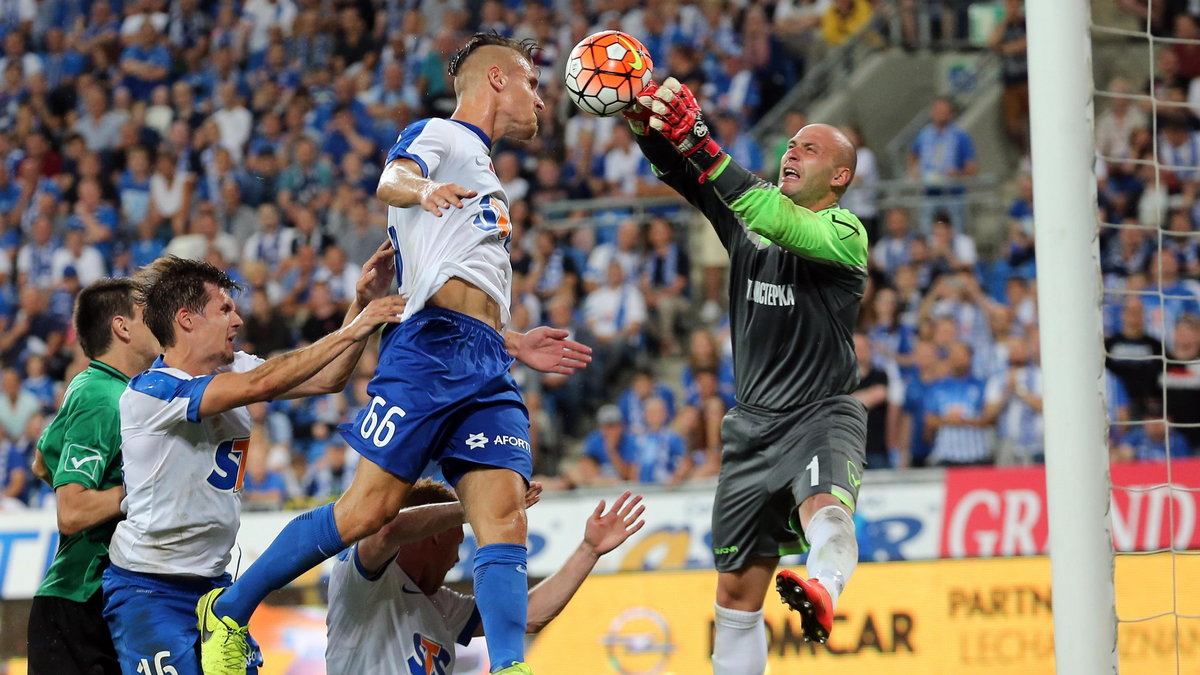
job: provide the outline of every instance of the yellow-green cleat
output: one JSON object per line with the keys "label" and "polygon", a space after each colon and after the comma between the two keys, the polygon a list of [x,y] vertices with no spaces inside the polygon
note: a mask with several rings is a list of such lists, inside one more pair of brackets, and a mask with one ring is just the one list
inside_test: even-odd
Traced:
{"label": "yellow-green cleat", "polygon": [[247,661],[249,656],[248,627],[239,625],[230,617],[217,617],[213,610],[214,603],[224,589],[214,589],[201,596],[197,604],[197,625],[200,635],[201,670],[206,675],[245,675]]}
{"label": "yellow-green cleat", "polygon": [[523,662],[514,662],[512,665],[495,672],[491,675],[532,675],[532,671],[529,665]]}

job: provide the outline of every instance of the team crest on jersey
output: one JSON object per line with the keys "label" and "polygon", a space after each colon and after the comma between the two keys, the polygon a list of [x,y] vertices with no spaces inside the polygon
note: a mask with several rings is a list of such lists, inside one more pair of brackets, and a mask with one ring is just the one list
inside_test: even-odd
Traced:
{"label": "team crest on jersey", "polygon": [[214,467],[206,479],[208,483],[219,490],[226,491],[241,492],[245,470],[245,453],[248,448],[249,438],[240,438],[225,441],[217,445],[213,461]]}
{"label": "team crest on jersey", "polygon": [[418,633],[413,635],[413,639],[415,655],[406,660],[411,675],[446,675],[452,656],[452,652],[439,643]]}
{"label": "team crest on jersey", "polygon": [[511,235],[511,222],[506,205],[501,201],[493,199],[489,196],[484,196],[479,203],[480,210],[473,220],[473,225],[484,232],[496,232],[500,238],[507,242]]}

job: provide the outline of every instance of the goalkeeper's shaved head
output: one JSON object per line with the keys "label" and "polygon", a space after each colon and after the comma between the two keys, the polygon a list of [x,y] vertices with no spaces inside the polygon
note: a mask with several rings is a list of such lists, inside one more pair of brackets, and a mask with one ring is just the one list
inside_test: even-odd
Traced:
{"label": "goalkeeper's shaved head", "polygon": [[780,190],[796,204],[818,211],[836,202],[845,193],[854,177],[857,160],[856,148],[847,136],[836,127],[826,124],[810,124],[802,128],[790,139],[781,163],[779,180]]}

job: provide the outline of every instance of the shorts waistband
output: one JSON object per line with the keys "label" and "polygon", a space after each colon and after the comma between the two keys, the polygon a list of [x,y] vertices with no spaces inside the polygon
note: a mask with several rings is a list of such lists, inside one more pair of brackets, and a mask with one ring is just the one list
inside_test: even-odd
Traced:
{"label": "shorts waistband", "polygon": [[483,332],[492,336],[503,344],[502,334],[490,325],[476,318],[457,311],[437,306],[427,305],[412,316],[406,322],[418,322],[425,320],[440,318],[449,320],[462,328],[469,330]]}
{"label": "shorts waistband", "polygon": [[220,586],[228,585],[231,577],[227,573],[217,577],[205,577],[181,575],[156,574],[132,571],[113,564],[108,567],[109,573],[124,580],[161,588],[178,589],[204,592]]}

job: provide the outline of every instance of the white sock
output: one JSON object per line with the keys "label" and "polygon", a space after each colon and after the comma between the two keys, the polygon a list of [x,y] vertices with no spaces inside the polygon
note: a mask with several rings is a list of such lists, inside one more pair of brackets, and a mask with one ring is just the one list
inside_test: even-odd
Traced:
{"label": "white sock", "polygon": [[730,609],[715,605],[715,621],[714,652],[712,656],[713,675],[761,675],[766,669],[768,647],[762,610],[752,612]]}
{"label": "white sock", "polygon": [[810,578],[816,578],[828,591],[834,606],[857,564],[858,548],[853,517],[840,506],[832,505],[821,508],[813,515],[805,529],[805,536],[811,547],[807,560],[807,571]]}

